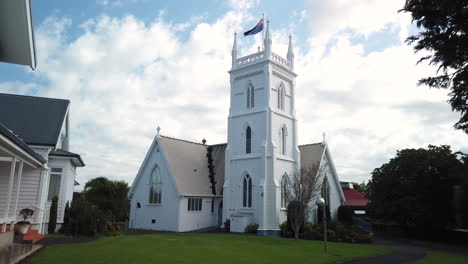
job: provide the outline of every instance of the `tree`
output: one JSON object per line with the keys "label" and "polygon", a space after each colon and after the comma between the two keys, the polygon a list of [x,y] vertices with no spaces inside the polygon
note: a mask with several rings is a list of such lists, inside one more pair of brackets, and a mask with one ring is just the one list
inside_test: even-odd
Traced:
{"label": "tree", "polygon": [[70,208],[69,201],[67,201],[66,204],[64,211],[64,216],[62,228],[62,232],[67,233],[69,233],[68,228],[69,230],[70,224]]}
{"label": "tree", "polygon": [[285,187],[284,189],[286,201],[289,203],[288,208],[288,221],[291,226],[295,239],[299,239],[299,232],[302,226],[310,215],[312,209],[316,199],[319,197],[321,189],[321,184],[325,174],[324,168],[319,166],[318,164],[315,164],[308,168],[303,168],[293,174],[284,181]]}
{"label": "tree", "polygon": [[129,192],[129,187],[127,183],[122,181],[111,181],[104,177],[100,177],[92,179],[85,184],[84,193],[86,200],[90,202],[103,212],[112,214],[112,217],[117,221],[124,221],[128,219],[129,215],[129,202],[127,196],[128,190]]}
{"label": "tree", "polygon": [[449,102],[453,110],[461,113],[461,117],[454,127],[468,133],[468,38],[467,34],[468,28],[468,5],[466,0],[406,0],[404,7],[400,11],[411,13],[413,22],[416,21],[416,25],[420,29],[419,33],[409,37],[406,41],[409,44],[414,44],[415,53],[424,50],[432,53],[421,58],[418,62],[429,61],[429,64],[439,66],[435,77],[427,77],[419,80],[419,85],[425,85],[436,88],[446,88],[451,90]]}
{"label": "tree", "polygon": [[372,217],[387,222],[394,222],[406,227],[429,230],[442,230],[453,222],[453,209],[451,205],[454,185],[464,181],[468,178],[468,171],[464,171],[463,164],[451,150],[449,146],[430,146],[426,149],[406,149],[398,151],[396,157],[392,158],[389,162],[374,170],[369,185],[369,198],[371,202],[368,207],[369,212]]}
{"label": "tree", "polygon": [[49,234],[54,233],[56,229],[57,219],[58,200],[58,196],[54,196],[51,204],[49,217],[48,228],[48,232]]}

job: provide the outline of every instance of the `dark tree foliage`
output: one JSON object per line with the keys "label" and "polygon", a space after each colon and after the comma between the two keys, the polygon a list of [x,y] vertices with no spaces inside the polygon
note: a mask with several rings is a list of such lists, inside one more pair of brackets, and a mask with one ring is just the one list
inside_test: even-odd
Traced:
{"label": "dark tree foliage", "polygon": [[451,90],[449,102],[453,110],[460,112],[461,116],[460,120],[455,124],[455,128],[462,130],[468,134],[468,38],[467,34],[468,28],[468,5],[467,0],[406,0],[404,7],[401,11],[411,13],[412,17],[420,31],[407,39],[407,43],[414,44],[414,50],[417,52],[424,50],[429,51],[430,55],[425,56],[420,59],[418,63],[424,61],[429,61],[430,64],[438,66],[437,76],[424,78],[418,84],[426,85],[436,88],[447,88]]}
{"label": "dark tree foliage", "polygon": [[396,157],[392,158],[389,162],[374,170],[372,174],[372,178],[368,185],[370,202],[368,209],[371,217],[384,221],[388,223],[393,222],[409,228],[436,230],[442,230],[449,225],[453,225],[455,212],[453,206],[453,186],[467,181],[468,171],[464,169],[463,164],[451,150],[449,146],[430,146],[426,149],[406,149],[398,151]]}
{"label": "dark tree foliage", "polygon": [[338,209],[338,218],[339,222],[345,225],[347,225],[349,226],[353,224],[354,211],[352,207],[351,206],[341,205]]}
{"label": "dark tree foliage", "polygon": [[83,192],[86,199],[88,201],[99,209],[107,214],[111,214],[114,221],[124,221],[128,219],[129,215],[129,202],[127,196],[128,190],[129,192],[129,187],[127,183],[122,181],[111,181],[104,177],[99,177],[88,181],[85,185],[84,192]]}
{"label": "dark tree foliage", "polygon": [[54,233],[56,229],[57,219],[58,200],[58,196],[54,196],[51,204],[49,217],[48,228],[48,233]]}
{"label": "dark tree foliage", "polygon": [[304,230],[303,229],[305,222],[306,217],[305,214],[305,207],[303,203],[299,201],[292,201],[288,204],[287,209],[287,217],[288,229],[292,229],[295,239],[299,239],[299,233]]}
{"label": "dark tree foliage", "polygon": [[[319,207],[321,208],[317,208],[317,220],[320,225],[323,224],[323,212],[323,207]],[[331,220],[331,214],[329,205],[327,203],[324,208],[325,208],[327,223]]]}
{"label": "dark tree foliage", "polygon": [[68,200],[66,203],[66,205],[64,211],[64,215],[63,224],[61,230],[61,232],[63,232],[67,233],[67,229],[69,228],[70,216],[70,205]]}

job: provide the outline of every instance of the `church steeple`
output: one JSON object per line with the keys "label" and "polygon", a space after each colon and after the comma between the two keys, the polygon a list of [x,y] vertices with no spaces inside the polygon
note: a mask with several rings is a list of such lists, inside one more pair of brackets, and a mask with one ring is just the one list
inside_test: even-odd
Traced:
{"label": "church steeple", "polygon": [[288,62],[289,62],[290,68],[293,72],[294,68],[294,54],[292,46],[292,39],[290,34],[289,36],[289,43],[287,57]]}
{"label": "church steeple", "polygon": [[234,41],[232,51],[232,68],[234,68],[235,64],[236,61],[238,56],[237,41],[237,33],[234,33]]}
{"label": "church steeple", "polygon": [[265,50],[265,54],[267,58],[270,57],[271,53],[272,40],[270,34],[269,25],[270,21],[268,20],[267,19],[267,24],[265,33],[264,46]]}

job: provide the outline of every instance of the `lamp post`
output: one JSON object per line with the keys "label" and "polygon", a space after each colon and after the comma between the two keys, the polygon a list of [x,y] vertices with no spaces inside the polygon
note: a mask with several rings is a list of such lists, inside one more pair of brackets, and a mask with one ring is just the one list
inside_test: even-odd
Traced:
{"label": "lamp post", "polygon": [[320,211],[320,207],[323,207],[323,220],[324,238],[324,251],[327,252],[327,231],[326,220],[327,222],[326,214],[326,210],[325,201],[323,198],[319,198],[316,200],[316,204],[319,208]]}

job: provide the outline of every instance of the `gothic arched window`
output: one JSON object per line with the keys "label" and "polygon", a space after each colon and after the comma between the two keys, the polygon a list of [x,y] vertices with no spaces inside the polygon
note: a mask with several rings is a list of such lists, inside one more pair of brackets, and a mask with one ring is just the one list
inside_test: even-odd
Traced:
{"label": "gothic arched window", "polygon": [[247,108],[253,108],[255,103],[255,96],[254,87],[251,82],[248,85],[246,94],[248,95],[246,97],[247,101]]}
{"label": "gothic arched window", "polygon": [[244,208],[251,208],[252,206],[252,182],[251,178],[248,174],[244,177],[243,184],[243,204],[242,204]]}
{"label": "gothic arched window", "polygon": [[286,141],[287,131],[285,126],[284,125],[281,129],[280,134],[281,146],[280,144],[281,148],[281,153],[282,155],[286,155]]}
{"label": "gothic arched window", "polygon": [[246,144],[246,153],[251,153],[251,147],[252,139],[251,130],[250,126],[247,126],[246,131],[246,136],[245,140]]}
{"label": "gothic arched window", "polygon": [[282,110],[284,110],[285,91],[285,89],[283,84],[282,82],[278,88],[278,96],[277,100],[278,108]]}
{"label": "gothic arched window", "polygon": [[160,204],[161,202],[162,188],[162,179],[160,171],[160,168],[156,165],[150,177],[149,203],[152,204]]}
{"label": "gothic arched window", "polygon": [[288,174],[287,176],[286,172],[282,178],[281,183],[281,208],[286,208],[287,206],[287,198],[286,191],[287,193],[286,187],[287,189]]}

